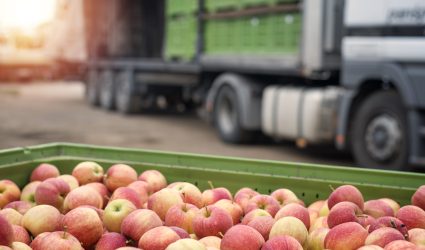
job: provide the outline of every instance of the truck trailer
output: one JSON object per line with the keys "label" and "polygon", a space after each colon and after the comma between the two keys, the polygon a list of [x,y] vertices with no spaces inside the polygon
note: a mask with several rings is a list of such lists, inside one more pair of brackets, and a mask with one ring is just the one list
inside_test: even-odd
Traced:
{"label": "truck trailer", "polygon": [[249,143],[261,132],[274,139],[295,141],[298,146],[333,144],[339,149],[351,152],[359,166],[400,170],[405,170],[411,166],[425,167],[425,2],[420,0],[161,0],[84,0],[84,12],[88,55],[86,80],[87,100],[93,105],[127,114],[150,109],[161,101],[172,107],[194,107],[201,111],[202,116],[213,124],[222,140],[229,143]]}

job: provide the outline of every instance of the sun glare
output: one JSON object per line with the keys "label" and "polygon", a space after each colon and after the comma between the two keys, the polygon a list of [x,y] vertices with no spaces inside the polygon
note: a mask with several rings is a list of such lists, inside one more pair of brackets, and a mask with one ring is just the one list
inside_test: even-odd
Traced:
{"label": "sun glare", "polygon": [[30,32],[34,30],[39,25],[49,21],[54,17],[56,4],[56,0],[0,0],[0,28],[6,29],[11,28],[17,28],[26,31]]}

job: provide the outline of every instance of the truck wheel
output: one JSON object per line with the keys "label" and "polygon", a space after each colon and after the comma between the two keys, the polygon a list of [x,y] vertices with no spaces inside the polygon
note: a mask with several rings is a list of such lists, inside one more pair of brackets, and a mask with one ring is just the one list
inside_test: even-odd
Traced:
{"label": "truck wheel", "polygon": [[115,88],[114,75],[113,71],[109,70],[106,70],[102,72],[100,77],[101,81],[100,92],[100,106],[106,110],[110,110],[114,109],[115,105]]}
{"label": "truck wheel", "polygon": [[388,169],[393,170],[406,170],[408,161],[408,139],[406,111],[398,94],[394,91],[386,91],[384,92],[379,92],[368,97],[361,105],[355,114],[354,121],[351,128],[351,145],[353,154],[358,164],[363,167]]}
{"label": "truck wheel", "polygon": [[216,101],[215,101],[213,117],[215,126],[222,140],[229,143],[245,143],[250,141],[252,137],[250,131],[245,130],[241,127],[240,116],[240,110],[238,102],[238,98],[234,90],[230,86],[224,85],[226,86],[221,87],[217,95]]}
{"label": "truck wheel", "polygon": [[137,112],[140,106],[140,103],[135,92],[135,85],[133,77],[133,73],[128,71],[124,71],[117,74],[116,91],[116,107],[119,113],[128,114]]}
{"label": "truck wheel", "polygon": [[86,86],[86,96],[87,100],[90,104],[94,106],[98,106],[100,104],[99,99],[99,78],[97,70],[91,69],[88,73],[87,81]]}

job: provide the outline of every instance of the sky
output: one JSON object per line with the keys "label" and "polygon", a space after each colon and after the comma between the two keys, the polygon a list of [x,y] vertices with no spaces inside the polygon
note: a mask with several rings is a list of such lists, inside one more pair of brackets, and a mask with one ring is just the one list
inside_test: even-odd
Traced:
{"label": "sky", "polygon": [[23,30],[30,30],[35,28],[40,24],[50,20],[53,18],[55,11],[55,4],[56,0],[0,0],[0,29],[15,28],[17,27]]}

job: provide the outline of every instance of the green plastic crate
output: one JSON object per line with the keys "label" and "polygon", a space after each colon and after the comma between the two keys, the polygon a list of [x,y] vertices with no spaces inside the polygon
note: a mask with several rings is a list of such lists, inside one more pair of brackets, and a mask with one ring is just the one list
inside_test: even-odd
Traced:
{"label": "green plastic crate", "polygon": [[240,0],[241,6],[244,8],[248,7],[265,6],[271,6],[281,4],[297,3],[300,1],[298,0]]}
{"label": "green plastic crate", "polygon": [[197,12],[199,9],[199,0],[167,0],[166,5],[166,14],[169,18],[171,16],[184,15],[193,14]]}
{"label": "green plastic crate", "polygon": [[242,0],[206,0],[205,3],[205,7],[206,11],[212,13],[229,10],[236,10],[240,8]]}
{"label": "green plastic crate", "polygon": [[182,16],[172,17],[168,18],[166,24],[165,54],[165,58],[169,60],[172,59],[176,59],[188,61],[193,59],[196,55],[197,33],[197,17],[194,15],[188,15]]}
{"label": "green plastic crate", "polygon": [[0,150],[0,179],[10,179],[22,187],[28,182],[32,170],[39,164],[44,162],[56,165],[62,173],[71,173],[75,165],[82,161],[96,161],[106,168],[115,163],[123,163],[131,165],[139,173],[147,169],[156,169],[162,172],[166,177],[168,182],[185,181],[191,182],[203,190],[209,187],[207,182],[212,181],[215,186],[223,186],[229,188],[233,193],[242,187],[251,187],[262,193],[268,193],[279,188],[288,188],[294,191],[300,199],[304,200],[308,204],[319,199],[326,199],[331,192],[330,185],[334,187],[345,184],[352,184],[359,188],[366,200],[387,197],[394,199],[403,205],[410,203],[410,199],[415,190],[425,182],[425,174],[390,171],[385,171],[355,168],[284,162],[223,157],[134,149],[104,147],[74,144],[57,143],[30,147]]}

